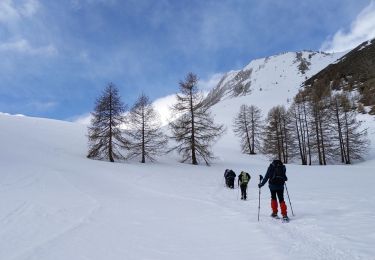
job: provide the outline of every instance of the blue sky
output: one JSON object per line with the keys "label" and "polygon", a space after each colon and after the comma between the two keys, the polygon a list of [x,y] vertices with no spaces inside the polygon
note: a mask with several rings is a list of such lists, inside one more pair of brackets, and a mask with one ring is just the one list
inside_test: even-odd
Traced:
{"label": "blue sky", "polygon": [[368,0],[349,0],[279,1],[275,0],[221,1],[176,0],[172,1],[121,0],[0,0],[0,111],[14,114],[72,120],[91,111],[96,98],[108,82],[114,82],[119,88],[124,102],[131,105],[142,91],[154,100],[178,91],[178,82],[190,71],[197,73],[203,82],[212,82],[211,78],[218,73],[241,68],[253,59],[276,54],[281,52],[307,49],[337,51],[344,50],[359,42],[375,35],[375,3]]}

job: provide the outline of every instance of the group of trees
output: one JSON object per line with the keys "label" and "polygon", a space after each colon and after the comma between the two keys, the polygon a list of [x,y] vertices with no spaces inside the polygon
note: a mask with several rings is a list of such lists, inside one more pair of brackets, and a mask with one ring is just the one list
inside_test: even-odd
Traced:
{"label": "group of trees", "polygon": [[89,148],[87,158],[106,159],[110,161],[140,157],[143,164],[147,159],[153,161],[157,155],[163,151],[167,143],[167,139],[160,128],[161,123],[157,114],[147,96],[143,94],[139,97],[129,112],[125,114],[127,106],[121,100],[118,89],[114,84],[110,83],[105,89],[102,94],[96,101],[94,112],[92,114],[91,124],[88,128]]}
{"label": "group of trees", "polygon": [[255,106],[241,105],[240,110],[234,120],[233,129],[236,135],[241,138],[241,149],[243,153],[252,154],[256,154],[256,149],[260,150],[260,135],[262,128],[262,119],[261,110]]}
{"label": "group of trees", "polygon": [[[140,158],[141,163],[145,163],[146,159],[153,161],[158,156],[166,152],[176,151],[182,155],[182,162],[189,161],[195,165],[203,161],[208,165],[214,157],[211,150],[212,144],[224,133],[224,126],[215,124],[209,111],[210,105],[204,102],[204,98],[197,85],[199,79],[194,73],[189,73],[184,80],[179,83],[180,93],[176,95],[177,102],[171,109],[176,119],[169,124],[171,136],[167,137],[161,129],[161,124],[158,115],[147,96],[142,94],[128,112],[120,98],[118,90],[112,83],[107,86],[101,96],[97,99],[90,126],[88,127],[89,149],[87,157],[97,159],[105,159],[110,161],[134,158]],[[168,140],[172,138],[174,146],[166,151]]]}
{"label": "group of trees", "polygon": [[[291,106],[287,109],[283,106],[276,106],[270,109],[264,122],[261,110],[253,105],[242,105],[233,122],[233,131],[240,138],[242,152],[252,155],[260,152],[279,159],[285,163],[299,159],[302,165],[310,165],[314,163],[325,165],[330,162],[338,162],[350,164],[355,160],[361,159],[366,152],[369,144],[366,129],[361,128],[361,122],[357,118],[359,108],[346,92],[334,92],[325,88],[320,88],[318,84],[313,88],[305,88],[296,95]],[[198,78],[195,74],[189,72],[184,81],[179,82],[179,94],[176,94],[176,103],[171,109],[175,119],[169,123],[170,136],[166,136],[162,130],[160,120],[147,95],[141,94],[129,112],[122,102],[117,88],[112,84],[108,85],[101,96],[97,99],[91,123],[88,129],[89,145],[88,158],[105,159],[110,161],[137,158],[143,163],[147,160],[152,161],[165,152],[177,151],[182,157],[181,162],[190,162],[195,165],[203,162],[208,165],[214,157],[211,149],[212,145],[225,131],[224,126],[215,123],[210,113],[210,106],[197,86]],[[172,141],[172,147],[167,148],[168,139]]]}
{"label": "group of trees", "polygon": [[262,119],[260,109],[253,106],[242,105],[239,112],[234,120],[234,131],[241,140],[241,148],[244,153],[255,154],[254,146],[257,151],[279,159],[285,163],[298,159],[302,165],[310,165],[314,162],[324,166],[330,162],[339,162],[350,165],[354,160],[359,160],[367,151],[369,143],[367,136],[367,130],[363,128],[357,118],[359,113],[357,105],[345,92],[335,93],[315,87],[301,91],[296,95],[291,106],[287,109],[283,106],[276,106],[270,109],[264,123]]}

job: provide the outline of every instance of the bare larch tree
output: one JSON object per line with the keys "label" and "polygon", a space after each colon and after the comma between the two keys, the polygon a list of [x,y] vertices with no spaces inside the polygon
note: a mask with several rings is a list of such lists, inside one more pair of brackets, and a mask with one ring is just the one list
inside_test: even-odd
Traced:
{"label": "bare larch tree", "polygon": [[292,137],[291,136],[292,141],[297,143],[296,147],[298,147],[299,154],[300,160],[301,158],[302,165],[311,165],[312,161],[312,152],[310,138],[309,121],[309,117],[307,107],[307,103],[305,95],[303,92],[299,92],[295,97],[292,105],[289,110],[289,113],[291,118],[291,122],[293,125],[291,133]]}
{"label": "bare larch tree", "polygon": [[272,108],[269,112],[266,120],[267,124],[265,128],[263,140],[263,152],[273,157],[273,158],[277,158],[283,162],[288,164],[290,148],[290,130],[288,127],[290,119],[289,120],[289,115],[286,111],[284,106],[277,106]]}
{"label": "bare larch tree", "polygon": [[154,109],[148,97],[144,94],[141,94],[128,115],[129,120],[128,121],[129,128],[127,132],[131,139],[131,143],[129,147],[129,152],[127,158],[140,157],[142,163],[146,163],[146,158],[154,162],[156,157],[164,152],[168,140],[165,134],[161,130],[161,122],[158,113]]}
{"label": "bare larch tree", "polygon": [[114,84],[110,83],[105,89],[100,97],[96,100],[94,112],[92,112],[92,117],[91,124],[88,128],[89,149],[87,157],[97,159],[108,159],[111,163],[116,159],[124,159],[121,150],[128,145],[128,141],[123,137],[121,127],[124,122],[124,114],[126,107],[120,99],[119,91]]}
{"label": "bare larch tree", "polygon": [[309,112],[311,120],[310,123],[311,145],[312,149],[317,156],[320,165],[327,165],[328,161],[333,159],[333,155],[334,156],[332,130],[331,132],[330,125],[332,120],[330,90],[323,87],[317,84],[313,89],[309,95],[308,99],[309,107]]}
{"label": "bare larch tree", "polygon": [[369,145],[369,141],[367,137],[367,129],[365,129],[361,126],[361,122],[357,120],[357,116],[358,112],[352,107],[349,99],[346,94],[338,94],[332,97],[332,109],[334,113],[335,118],[334,123],[334,130],[336,130],[335,136],[338,141],[339,149],[335,149],[336,152],[340,151],[339,155],[342,163],[351,164],[353,160],[357,160],[361,159],[366,152]]}
{"label": "bare larch tree", "polygon": [[233,130],[236,135],[241,139],[241,148],[243,153],[250,154],[256,154],[255,148],[260,149],[260,136],[262,129],[262,119],[261,110],[257,107],[253,105],[250,106],[246,105],[241,105],[240,110],[236,117],[234,119],[233,126]]}
{"label": "bare larch tree", "polygon": [[194,73],[189,73],[186,77],[185,81],[181,81],[179,84],[180,94],[176,94],[177,103],[172,108],[172,114],[179,117],[175,120],[170,122],[170,126],[172,134],[171,138],[178,144],[170,150],[177,150],[178,153],[182,154],[182,162],[191,161],[192,164],[197,165],[201,158],[208,166],[213,157],[214,159],[211,149],[212,144],[224,133],[224,125],[216,125],[209,111],[209,106],[205,105],[203,101],[204,99],[203,95],[199,90],[197,85],[198,81],[198,77]]}

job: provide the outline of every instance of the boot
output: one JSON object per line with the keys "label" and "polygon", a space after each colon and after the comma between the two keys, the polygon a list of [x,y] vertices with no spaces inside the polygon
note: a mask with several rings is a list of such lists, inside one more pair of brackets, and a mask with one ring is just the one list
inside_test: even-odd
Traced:
{"label": "boot", "polygon": [[280,202],[281,213],[283,217],[284,218],[288,218],[287,213],[287,207],[285,201],[281,201],[283,202]]}
{"label": "boot", "polygon": [[277,200],[271,200],[271,204],[272,212],[271,217],[277,217],[278,209],[278,205]]}

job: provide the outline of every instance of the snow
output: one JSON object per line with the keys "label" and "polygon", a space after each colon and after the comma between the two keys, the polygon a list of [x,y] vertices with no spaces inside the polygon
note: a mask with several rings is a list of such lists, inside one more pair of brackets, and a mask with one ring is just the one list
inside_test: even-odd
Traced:
{"label": "snow", "polygon": [[[80,259],[125,259],[182,260],[203,259],[374,259],[375,225],[375,195],[372,190],[375,185],[375,122],[373,116],[360,115],[372,141],[371,149],[364,162],[353,165],[305,166],[287,164],[288,188],[295,216],[293,217],[287,202],[291,223],[285,224],[270,218],[270,195],[267,186],[261,189],[260,223],[257,221],[258,207],[258,176],[265,173],[270,161],[262,155],[250,156],[241,154],[238,138],[234,136],[231,125],[234,117],[242,104],[253,104],[260,107],[264,114],[274,105],[287,104],[296,92],[304,75],[300,75],[293,63],[296,54],[288,53],[252,62],[253,70],[251,81],[256,81],[250,95],[224,99],[212,108],[216,122],[225,124],[227,128],[226,134],[214,145],[214,152],[218,159],[210,167],[180,164],[176,155],[171,154],[162,158],[156,163],[141,164],[136,161],[112,163],[86,159],[87,146],[86,125],[45,119],[15,116],[0,113],[0,259],[35,259],[39,260]],[[249,201],[238,200],[238,189],[231,190],[224,187],[223,174],[228,167],[238,173],[242,170],[249,172],[252,178],[248,187]],[[329,59],[333,62],[337,57],[314,54],[309,73],[316,73]],[[271,84],[277,79],[279,84]]]}
{"label": "snow", "polygon": [[[264,58],[258,59],[252,61],[242,69],[242,71],[251,71],[250,76],[243,83],[251,82],[251,95],[264,95],[259,92],[272,92],[283,95],[280,97],[275,98],[272,100],[266,100],[266,103],[274,105],[287,103],[287,98],[293,98],[298,91],[300,86],[305,80],[314,75],[331,63],[333,63],[347,53],[334,53],[330,54],[318,52],[304,51],[300,53],[302,58],[309,62],[310,64],[307,70],[303,74],[298,68],[300,61],[297,60],[297,52],[289,52]],[[221,88],[225,88],[227,97],[230,96],[231,88],[239,82],[235,77],[240,71],[240,70],[228,72],[220,84]]]}
{"label": "snow", "polygon": [[[350,166],[305,167],[297,165],[288,165],[288,188],[295,214],[288,225],[269,218],[269,192],[267,186],[261,190],[261,203],[260,222],[257,221],[258,201],[258,174],[265,174],[269,161],[261,156],[250,157],[240,153],[239,147],[230,130],[230,120],[226,121],[228,132],[215,146],[215,153],[219,158],[211,167],[182,164],[172,155],[164,157],[157,163],[144,165],[137,162],[113,163],[86,159],[86,128],[80,124],[0,114],[1,167],[0,178],[0,259],[91,259],[308,259],[374,259],[375,228],[373,224],[375,203],[373,190],[375,179],[373,174],[375,166],[374,154],[366,162]],[[223,187],[223,173],[226,168],[231,168],[238,174],[240,170],[248,171],[252,177],[248,188],[249,201],[238,200],[238,189],[232,190]],[[219,114],[238,99],[232,99],[216,105],[214,112]],[[225,120],[225,113],[217,118]]]}

